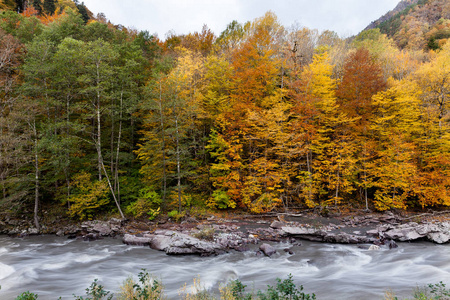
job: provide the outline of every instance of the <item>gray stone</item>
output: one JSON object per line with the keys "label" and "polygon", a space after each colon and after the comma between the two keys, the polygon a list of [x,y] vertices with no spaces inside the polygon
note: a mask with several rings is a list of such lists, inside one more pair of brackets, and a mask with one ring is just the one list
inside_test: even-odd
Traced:
{"label": "gray stone", "polygon": [[285,222],[281,222],[276,220],[274,221],[270,224],[270,227],[276,229],[280,229],[287,224]]}
{"label": "gray stone", "polygon": [[112,231],[109,223],[105,222],[98,222],[92,226],[92,231],[96,232],[101,236],[107,236],[111,235]]}
{"label": "gray stone", "polygon": [[36,228],[29,228],[28,230],[28,234],[31,235],[35,235],[39,234],[39,230]]}
{"label": "gray stone", "polygon": [[281,229],[284,234],[295,236],[314,235],[320,235],[322,236],[326,234],[321,230],[316,228],[310,227],[297,227],[287,226],[283,226]]}
{"label": "gray stone", "polygon": [[275,254],[277,251],[274,247],[268,244],[264,243],[259,248],[265,255],[269,257]]}
{"label": "gray stone", "polygon": [[129,245],[143,246],[147,246],[151,243],[153,238],[151,237],[138,237],[134,235],[129,234],[125,234],[123,238],[123,243]]}

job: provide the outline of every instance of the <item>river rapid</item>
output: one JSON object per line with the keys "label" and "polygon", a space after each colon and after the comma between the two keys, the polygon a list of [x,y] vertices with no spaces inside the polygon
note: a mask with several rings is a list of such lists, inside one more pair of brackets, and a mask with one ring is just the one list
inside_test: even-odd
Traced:
{"label": "river rapid", "polygon": [[[385,290],[391,290],[401,297],[410,296],[414,287],[442,281],[448,285],[450,281],[450,245],[436,245],[428,242],[400,243],[397,249],[364,250],[355,245],[345,245],[318,243],[304,241],[300,247],[284,243],[272,244],[278,249],[278,253],[270,258],[255,255],[256,246],[250,251],[241,253],[233,252],[213,257],[183,256],[169,256],[164,253],[145,247],[129,246],[122,244],[121,239],[106,238],[101,240],[89,242],[78,239],[74,240],[53,236],[34,236],[18,239],[0,235],[0,299],[4,300],[13,299],[25,290],[39,294],[39,300],[56,299],[60,296],[64,299],[74,299],[73,294],[85,296],[85,290],[96,277],[105,288],[115,293],[128,276],[135,277],[143,267],[163,282],[167,296],[171,299],[178,299],[180,289],[185,283],[190,286],[194,278],[199,277],[203,286],[208,289],[216,290],[220,284],[230,280],[238,279],[247,285],[247,291],[265,289],[268,284],[274,285],[277,277],[284,279],[291,273],[295,282],[304,286],[305,292],[310,293],[314,292],[318,299],[383,299]],[[290,255],[282,250],[292,247],[294,254]]]}

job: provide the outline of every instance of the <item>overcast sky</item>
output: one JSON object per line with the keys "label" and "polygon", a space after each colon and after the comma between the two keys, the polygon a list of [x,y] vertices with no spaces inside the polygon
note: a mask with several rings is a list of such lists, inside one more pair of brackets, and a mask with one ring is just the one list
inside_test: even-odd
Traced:
{"label": "overcast sky", "polygon": [[276,14],[281,24],[287,27],[296,24],[313,29],[336,31],[342,38],[357,34],[368,25],[371,21],[375,20],[396,6],[399,0],[127,0],[84,0],[85,5],[95,14],[103,12],[111,22],[140,30],[147,30],[152,34],[157,33],[160,38],[164,39],[168,31],[173,30],[177,34],[185,34],[191,32],[200,31],[205,23],[218,36],[232,20],[236,20],[242,23],[260,17],[270,10]]}

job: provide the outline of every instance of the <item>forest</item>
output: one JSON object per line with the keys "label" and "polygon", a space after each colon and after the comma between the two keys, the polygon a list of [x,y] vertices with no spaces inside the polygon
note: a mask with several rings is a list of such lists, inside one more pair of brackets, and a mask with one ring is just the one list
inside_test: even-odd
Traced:
{"label": "forest", "polygon": [[7,1],[1,1],[0,24],[0,202],[2,215],[27,214],[38,229],[45,212],[56,211],[67,218],[90,219],[105,213],[153,219],[160,214],[168,213],[176,218],[201,210],[243,211],[256,214],[279,210],[336,207],[355,207],[380,211],[450,206],[450,43],[446,43],[450,30],[450,7],[443,7],[435,23],[417,26],[420,9],[433,6],[438,0],[423,1],[396,18],[402,22],[394,36],[382,28],[369,29],[352,38],[343,39],[335,33],[297,26],[283,27],[273,12],[243,24],[233,21],[218,36],[205,26],[197,32],[184,35],[169,33],[164,40],[150,34],[111,23],[104,15],[93,16],[82,3],[69,1],[36,0],[19,9],[9,9]]}

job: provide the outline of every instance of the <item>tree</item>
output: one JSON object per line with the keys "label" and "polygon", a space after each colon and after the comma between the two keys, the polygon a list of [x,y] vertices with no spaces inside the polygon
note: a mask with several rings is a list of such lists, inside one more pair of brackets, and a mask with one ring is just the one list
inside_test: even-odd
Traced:
{"label": "tree", "polygon": [[142,142],[136,152],[142,163],[141,173],[147,181],[154,184],[160,182],[164,200],[167,186],[168,178],[172,178],[173,186],[176,190],[176,199],[179,213],[182,209],[183,187],[188,181],[188,176],[192,171],[190,167],[189,156],[191,149],[194,153],[196,150],[193,146],[197,135],[195,123],[198,113],[199,106],[197,101],[199,84],[203,76],[203,60],[199,54],[186,49],[179,49],[180,53],[176,66],[167,75],[157,74],[154,79],[148,86],[148,94],[150,98],[145,108],[149,110],[146,119]]}
{"label": "tree", "polygon": [[38,11],[39,15],[41,15],[43,11],[42,2],[41,0],[33,0],[32,2],[32,6]]}
{"label": "tree", "polygon": [[450,82],[449,59],[450,47],[447,43],[439,53],[428,63],[422,65],[413,76],[414,81],[418,84],[421,93],[422,106],[421,104],[423,119],[422,117],[423,135],[419,142],[420,153],[419,162],[420,175],[416,183],[420,206],[430,205],[449,205],[450,201],[450,195],[448,192],[450,184],[449,180],[450,158],[449,154],[450,146],[449,140],[450,134],[449,114]]}
{"label": "tree", "polygon": [[369,140],[369,125],[372,120],[374,107],[372,101],[372,96],[386,87],[386,82],[383,75],[382,70],[375,60],[372,57],[367,49],[361,48],[350,54],[344,66],[343,77],[336,93],[338,99],[338,103],[344,112],[351,118],[358,118],[352,123],[351,130],[353,137],[355,143],[353,147],[357,148],[358,170],[358,183],[361,189],[366,207],[368,209],[368,194],[367,162],[373,154]]}
{"label": "tree", "polygon": [[45,13],[49,15],[53,15],[54,14],[56,9],[56,5],[55,0],[44,0],[43,5],[43,9]]}
{"label": "tree", "polygon": [[340,112],[335,94],[336,88],[336,82],[332,77],[333,66],[329,62],[329,58],[327,52],[315,54],[312,62],[302,73],[302,78],[304,78],[303,97],[313,105],[315,113],[312,123],[315,132],[308,141],[307,177],[309,194],[306,202],[309,207],[317,205],[312,198],[312,192],[316,193],[316,199],[320,200],[319,205],[337,204],[341,201],[343,193],[351,193],[353,189],[352,178],[354,167],[353,149],[349,142],[351,138],[344,128],[351,126],[354,120],[347,117],[345,113]]}
{"label": "tree", "polygon": [[76,6],[81,16],[84,21],[84,22],[86,25],[90,18],[88,11],[85,5],[84,6],[84,2],[80,3],[82,4],[77,4]]}
{"label": "tree", "polygon": [[375,156],[368,164],[368,176],[370,180],[370,185],[376,189],[374,195],[374,205],[377,210],[384,210],[392,208],[406,208],[407,202],[414,194],[414,183],[418,175],[417,162],[417,141],[422,133],[421,125],[420,92],[417,85],[407,80],[391,82],[392,87],[384,92],[380,92],[373,97],[374,105],[374,118],[370,127],[374,131],[373,135],[376,140]]}

